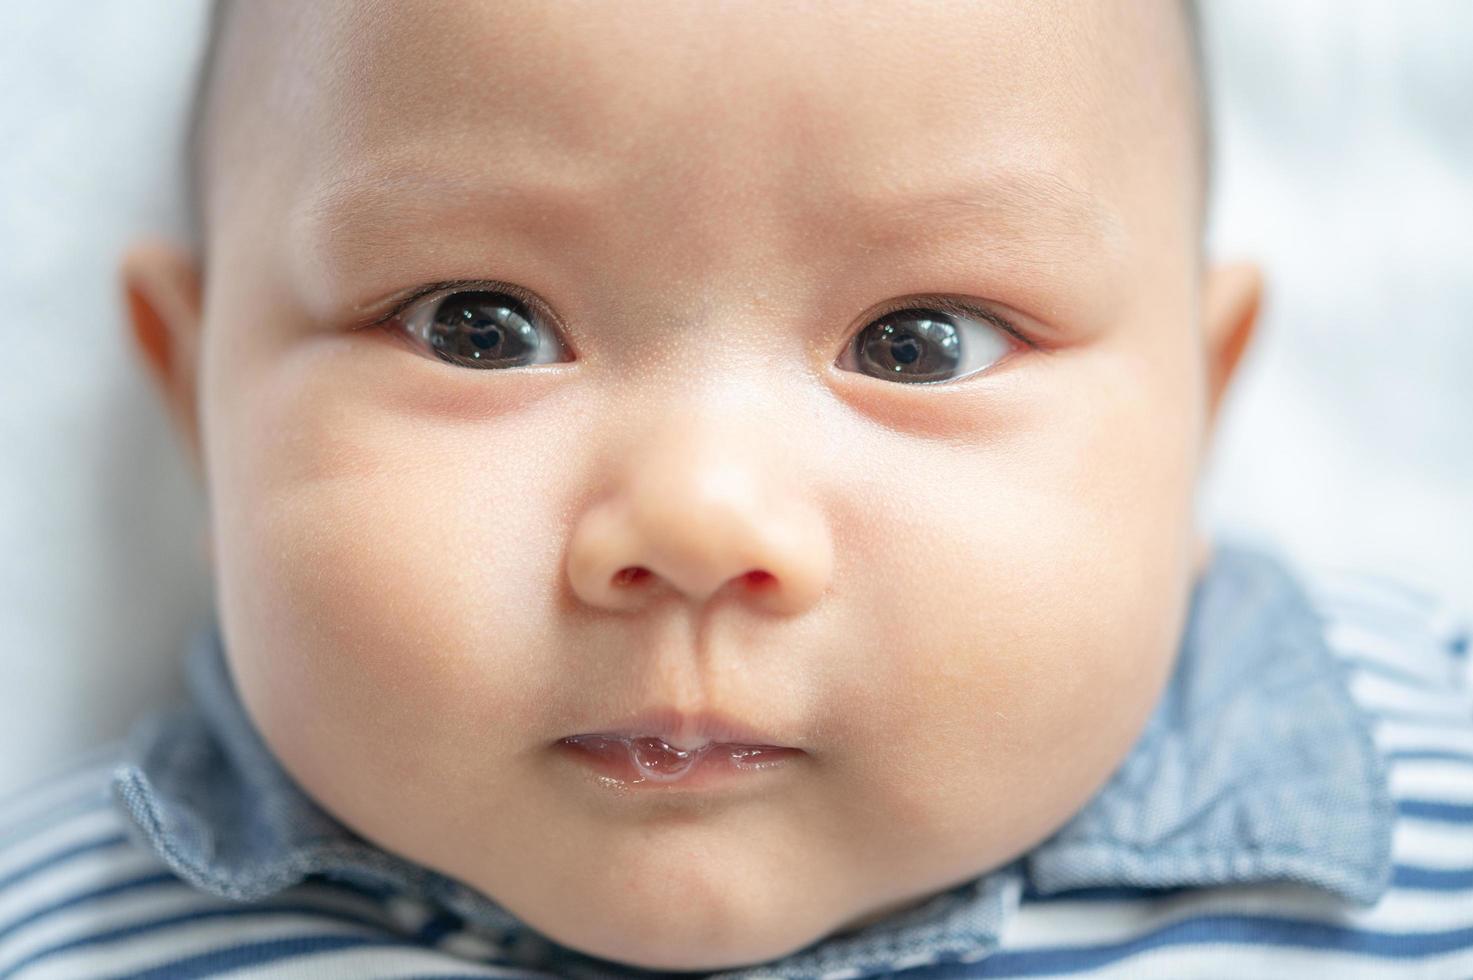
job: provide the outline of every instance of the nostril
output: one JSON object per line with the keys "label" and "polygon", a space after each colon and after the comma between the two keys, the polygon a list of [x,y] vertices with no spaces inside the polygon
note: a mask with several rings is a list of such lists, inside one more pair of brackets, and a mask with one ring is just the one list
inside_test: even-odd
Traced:
{"label": "nostril", "polygon": [[615,586],[635,585],[645,580],[651,573],[645,568],[638,566],[630,566],[619,570],[613,577],[613,582]]}
{"label": "nostril", "polygon": [[766,587],[775,581],[775,577],[764,570],[757,569],[747,572],[744,577],[748,584],[754,587]]}
{"label": "nostril", "polygon": [[[643,582],[653,574],[647,569],[641,566],[626,566],[615,573],[612,580],[615,587],[635,586]],[[742,578],[750,587],[761,589],[770,588],[776,581],[775,576],[765,570],[755,569],[744,574]]]}

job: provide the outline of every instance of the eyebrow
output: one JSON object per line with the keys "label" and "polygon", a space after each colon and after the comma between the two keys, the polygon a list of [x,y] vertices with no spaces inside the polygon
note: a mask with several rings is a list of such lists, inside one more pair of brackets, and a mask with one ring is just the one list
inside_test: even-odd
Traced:
{"label": "eyebrow", "polygon": [[882,229],[876,239],[884,243],[895,232],[921,226],[962,230],[973,228],[999,233],[993,237],[993,246],[1008,247],[1009,241],[1033,244],[1087,246],[1116,254],[1124,249],[1127,238],[1124,223],[1116,212],[1080,184],[1056,172],[1040,169],[1000,169],[967,176],[947,187],[910,194],[894,188],[855,196],[842,206],[857,226]]}
{"label": "eyebrow", "polygon": [[[1046,168],[995,168],[964,174],[917,190],[894,181],[861,188],[836,186],[834,192],[817,198],[803,220],[866,251],[880,251],[914,243],[918,228],[939,243],[968,242],[966,251],[1033,268],[1042,280],[1063,279],[1059,261],[1060,250],[1068,253],[1072,264],[1084,261],[1099,270],[1122,258],[1129,240],[1124,223],[1112,208],[1074,179]],[[293,233],[307,254],[330,254],[339,268],[352,269],[403,250],[389,231],[395,224],[418,224],[453,213],[478,221],[483,214],[547,237],[560,232],[571,237],[610,202],[610,192],[597,183],[543,169],[491,180],[485,172],[457,173],[395,160],[336,178],[315,189],[293,213]]]}
{"label": "eyebrow", "polygon": [[299,243],[309,243],[314,248],[333,246],[347,249],[346,258],[356,257],[360,249],[373,251],[378,236],[372,230],[406,219],[437,217],[449,212],[460,213],[486,211],[500,216],[519,215],[544,221],[551,217],[585,218],[600,203],[595,189],[572,181],[559,182],[541,175],[516,182],[489,182],[484,174],[459,174],[395,162],[331,180],[314,189],[292,213],[290,220],[293,236]]}

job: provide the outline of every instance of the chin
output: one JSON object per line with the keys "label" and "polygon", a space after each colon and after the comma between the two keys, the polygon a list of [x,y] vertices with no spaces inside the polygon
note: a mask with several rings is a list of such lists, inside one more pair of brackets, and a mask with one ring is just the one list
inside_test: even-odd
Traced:
{"label": "chin", "polygon": [[[673,971],[712,971],[749,966],[780,959],[823,938],[840,927],[843,916],[819,918],[822,903],[815,899],[793,902],[802,889],[790,872],[779,881],[757,882],[737,879],[721,883],[709,878],[693,889],[690,876],[683,883],[664,876],[642,875],[616,883],[611,880],[588,882],[580,903],[557,902],[518,914],[523,921],[557,943],[585,954],[642,969]],[[725,889],[719,894],[712,891],[719,883]]]}
{"label": "chin", "polygon": [[821,934],[794,939],[786,929],[783,938],[747,934],[717,946],[702,938],[682,935],[678,929],[672,934],[650,942],[632,943],[626,941],[579,943],[572,939],[558,940],[561,944],[589,955],[637,968],[658,971],[715,971],[753,966],[778,960],[822,938]]}

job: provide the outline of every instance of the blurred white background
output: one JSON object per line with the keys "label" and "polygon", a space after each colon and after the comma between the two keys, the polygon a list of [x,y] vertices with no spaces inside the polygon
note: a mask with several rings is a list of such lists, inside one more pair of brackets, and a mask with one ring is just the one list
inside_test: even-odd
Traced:
{"label": "blurred white background", "polygon": [[[1265,543],[1308,565],[1375,570],[1473,610],[1473,57],[1473,3],[1468,0],[1203,0],[1218,149],[1212,242],[1219,255],[1258,257],[1269,275],[1265,318],[1229,400],[1202,503],[1208,524],[1243,541]],[[177,664],[185,638],[211,615],[208,568],[196,547],[205,511],[164,414],[126,338],[115,265],[122,246],[141,232],[181,233],[179,141],[206,11],[200,0],[8,0],[0,13],[0,289],[7,319],[0,405],[0,794],[46,773],[77,752],[124,732],[131,720],[180,692]]]}
{"label": "blurred white background", "polygon": [[1216,202],[1210,239],[1217,253],[1258,257],[1269,279],[1265,317],[1224,418],[1203,505],[1211,525],[1273,542],[1304,563],[1374,569],[1473,609],[1473,58],[1473,4],[1464,0],[1203,0],[1218,137]]}

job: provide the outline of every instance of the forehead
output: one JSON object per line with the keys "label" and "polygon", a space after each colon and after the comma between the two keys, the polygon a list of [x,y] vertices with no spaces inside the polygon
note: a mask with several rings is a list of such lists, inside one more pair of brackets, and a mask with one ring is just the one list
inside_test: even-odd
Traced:
{"label": "forehead", "polygon": [[1118,251],[1143,238],[1185,232],[1194,189],[1186,108],[1188,65],[1174,1],[1129,3],[1025,2],[816,4],[641,2],[345,2],[304,5],[273,0],[241,6],[222,73],[236,76],[218,111],[233,118],[217,145],[223,168],[251,161],[257,180],[324,248],[399,218],[423,219],[452,207],[465,214],[513,210],[549,234],[582,227],[613,198],[625,204],[619,217],[739,210],[747,226],[823,242],[840,232],[878,243],[929,221],[933,226],[971,222],[997,231],[996,239]]}

